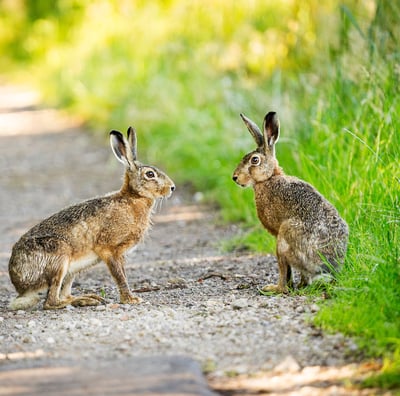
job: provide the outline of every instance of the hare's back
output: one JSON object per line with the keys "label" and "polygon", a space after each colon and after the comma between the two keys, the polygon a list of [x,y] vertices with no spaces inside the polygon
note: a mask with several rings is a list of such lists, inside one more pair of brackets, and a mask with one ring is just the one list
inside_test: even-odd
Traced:
{"label": "hare's back", "polygon": [[[279,223],[289,219],[298,219],[308,227],[312,228],[318,223],[325,223],[327,226],[334,218],[341,219],[335,207],[310,184],[296,177],[279,175],[271,178],[261,186],[256,186],[256,200],[257,206],[261,213],[265,213]],[[333,224],[337,222],[333,220]]]}
{"label": "hare's back", "polygon": [[20,241],[26,244],[33,244],[35,240],[37,244],[48,245],[47,248],[51,248],[53,246],[55,250],[57,245],[63,242],[67,242],[73,237],[80,238],[79,231],[83,233],[93,228],[93,224],[98,224],[108,211],[111,204],[109,197],[102,197],[88,200],[63,209],[47,218],[33,227],[22,236]]}

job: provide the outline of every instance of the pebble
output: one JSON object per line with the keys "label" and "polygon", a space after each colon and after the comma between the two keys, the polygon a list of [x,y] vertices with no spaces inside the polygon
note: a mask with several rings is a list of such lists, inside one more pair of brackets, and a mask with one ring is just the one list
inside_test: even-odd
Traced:
{"label": "pebble", "polygon": [[300,365],[294,357],[290,355],[287,355],[285,359],[274,368],[275,373],[296,373],[300,371],[301,369]]}
{"label": "pebble", "polygon": [[132,348],[127,344],[119,344],[121,345],[116,346],[115,350],[116,348],[116,350],[121,351],[123,352],[128,350]]}
{"label": "pebble", "polygon": [[64,328],[66,330],[72,330],[76,327],[76,323],[72,321],[68,321],[70,322],[65,323]]}
{"label": "pebble", "polygon": [[311,312],[314,313],[318,312],[320,311],[320,307],[316,304],[315,303],[311,305],[310,308]]}
{"label": "pebble", "polygon": [[232,302],[232,304],[231,304],[233,309],[243,309],[248,307],[249,306],[249,302],[248,299],[244,298],[240,298]]}
{"label": "pebble", "polygon": [[36,341],[35,337],[28,335],[26,336],[22,339],[22,341],[23,343],[28,344],[35,343]]}
{"label": "pebble", "polygon": [[301,306],[297,306],[295,309],[296,312],[299,313],[303,313],[305,312],[305,308],[304,307],[300,305]]}
{"label": "pebble", "polygon": [[99,326],[103,323],[102,322],[100,319],[96,318],[90,318],[90,321],[89,321],[91,325],[98,326]]}
{"label": "pebble", "polygon": [[34,320],[30,320],[27,325],[28,325],[29,328],[33,328],[36,327],[36,322]]}

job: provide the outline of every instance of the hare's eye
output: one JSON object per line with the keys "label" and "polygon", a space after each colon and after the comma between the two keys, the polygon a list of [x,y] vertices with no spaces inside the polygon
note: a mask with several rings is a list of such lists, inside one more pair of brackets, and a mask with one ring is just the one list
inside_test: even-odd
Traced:
{"label": "hare's eye", "polygon": [[150,171],[148,171],[144,174],[150,179],[155,177],[155,175],[154,171],[148,170]]}
{"label": "hare's eye", "polygon": [[260,162],[260,158],[257,156],[253,156],[250,161],[252,165],[258,165]]}

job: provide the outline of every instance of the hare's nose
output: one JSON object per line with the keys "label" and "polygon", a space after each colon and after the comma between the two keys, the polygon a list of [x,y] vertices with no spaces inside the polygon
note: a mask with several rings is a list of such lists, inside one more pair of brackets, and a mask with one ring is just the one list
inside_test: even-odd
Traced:
{"label": "hare's nose", "polygon": [[174,184],[172,187],[171,185],[171,192],[175,191],[176,188]]}
{"label": "hare's nose", "polygon": [[236,175],[232,175],[234,176],[232,178],[234,182],[236,182],[238,178]]}

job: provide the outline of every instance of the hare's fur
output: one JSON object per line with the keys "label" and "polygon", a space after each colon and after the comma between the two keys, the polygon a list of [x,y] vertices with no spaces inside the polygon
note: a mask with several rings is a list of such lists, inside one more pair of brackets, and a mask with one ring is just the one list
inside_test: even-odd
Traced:
{"label": "hare's fur", "polygon": [[126,168],[123,185],[120,191],[74,205],[58,212],[30,229],[13,247],[9,265],[9,272],[11,280],[19,294],[10,304],[11,309],[31,309],[40,301],[39,292],[47,291],[44,309],[53,309],[62,308],[70,304],[76,306],[97,305],[103,302],[102,298],[94,294],[71,296],[71,287],[76,274],[102,261],[106,263],[119,289],[121,303],[137,303],[141,300],[131,294],[126,275],[124,253],[143,239],[150,225],[152,210],[156,199],[170,196],[175,187],[171,179],[155,167],[144,165],[136,160],[136,135],[133,128],[128,128],[128,140],[119,131],[111,131],[110,136],[112,149],[118,160],[124,164]]}
{"label": "hare's fur", "polygon": [[285,175],[275,156],[275,144],[279,137],[279,123],[276,113],[269,112],[264,119],[263,132],[259,129],[255,123],[243,115],[241,116],[258,146],[256,150],[245,155],[234,172],[233,178],[236,183],[244,187],[250,186],[254,188],[257,213],[262,224],[277,240],[276,251],[279,269],[279,280],[277,285],[270,285],[263,287],[265,291],[281,292],[285,293],[292,282],[291,266],[295,268],[301,272],[300,286],[304,286],[321,277],[339,270],[346,252],[348,237],[348,227],[335,208],[311,185],[295,177]]}

